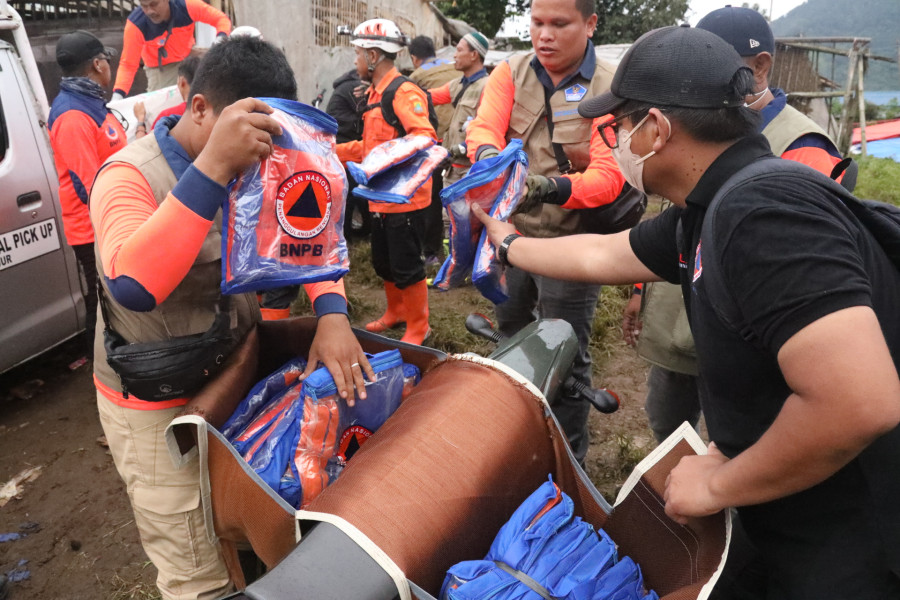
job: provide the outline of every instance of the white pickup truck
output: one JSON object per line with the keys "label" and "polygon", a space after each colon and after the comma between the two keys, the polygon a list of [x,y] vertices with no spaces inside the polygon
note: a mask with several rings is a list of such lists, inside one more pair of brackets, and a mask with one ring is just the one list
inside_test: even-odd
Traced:
{"label": "white pickup truck", "polygon": [[74,254],[64,241],[58,194],[58,183],[47,130],[48,103],[21,18],[5,0],[0,0],[0,373],[76,335],[84,329],[85,309],[82,291],[83,283]]}

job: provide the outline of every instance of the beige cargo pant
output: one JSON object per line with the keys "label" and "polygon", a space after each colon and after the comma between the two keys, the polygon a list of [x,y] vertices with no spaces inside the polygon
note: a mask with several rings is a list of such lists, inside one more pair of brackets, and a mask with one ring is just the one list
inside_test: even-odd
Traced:
{"label": "beige cargo pant", "polygon": [[144,550],[158,570],[157,585],[164,600],[202,600],[218,598],[232,591],[233,587],[218,545],[210,542],[205,529],[203,511],[200,501],[199,464],[197,457],[177,471],[171,462],[164,435],[166,427],[181,408],[142,411],[120,407],[98,393],[98,406],[101,422],[116,467],[126,486]]}
{"label": "beige cargo pant", "polygon": [[144,71],[148,80],[147,91],[153,91],[177,84],[179,61],[158,67],[144,67]]}

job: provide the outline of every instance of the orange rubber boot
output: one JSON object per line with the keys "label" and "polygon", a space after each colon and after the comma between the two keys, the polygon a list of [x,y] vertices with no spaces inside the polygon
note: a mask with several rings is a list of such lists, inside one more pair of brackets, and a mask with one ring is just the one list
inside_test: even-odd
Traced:
{"label": "orange rubber boot", "polygon": [[403,296],[401,290],[398,289],[394,283],[386,281],[384,283],[385,292],[387,299],[387,308],[384,314],[378,319],[365,325],[365,329],[370,332],[376,333],[380,333],[388,329],[392,329],[400,325],[405,322],[406,318]]}
{"label": "orange rubber boot", "polygon": [[426,280],[422,280],[402,290],[404,305],[406,309],[407,321],[407,329],[400,341],[420,345],[432,334],[429,324],[428,290]]}

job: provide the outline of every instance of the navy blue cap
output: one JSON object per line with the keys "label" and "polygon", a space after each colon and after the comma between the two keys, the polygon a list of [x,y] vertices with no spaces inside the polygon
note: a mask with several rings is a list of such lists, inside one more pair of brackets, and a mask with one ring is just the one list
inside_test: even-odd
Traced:
{"label": "navy blue cap", "polygon": [[755,10],[749,8],[726,6],[711,12],[705,16],[698,22],[696,27],[714,33],[733,46],[741,57],[755,56],[763,52],[775,55],[775,42],[774,35],[769,24],[763,16]]}
{"label": "navy blue cap", "polygon": [[624,55],[617,69],[608,92],[581,102],[578,108],[580,116],[594,118],[608,114],[629,100],[639,101],[662,107],[705,108],[719,108],[743,106],[745,94],[751,93],[752,89],[740,90],[735,83],[736,75],[742,69],[750,71],[732,47],[712,33],[685,25],[666,27],[650,31],[639,38]]}

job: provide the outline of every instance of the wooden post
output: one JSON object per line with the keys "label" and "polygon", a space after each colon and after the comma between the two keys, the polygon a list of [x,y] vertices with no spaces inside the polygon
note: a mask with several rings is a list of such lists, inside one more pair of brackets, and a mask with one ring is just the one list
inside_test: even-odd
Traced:
{"label": "wooden post", "polygon": [[861,132],[861,157],[865,158],[867,154],[866,131],[866,119],[865,110],[864,87],[865,62],[863,55],[858,55],[856,60],[860,63],[857,76],[857,93],[859,106],[860,116],[859,120]]}
{"label": "wooden post", "polygon": [[850,131],[849,123],[850,111],[850,103],[853,91],[853,80],[857,59],[857,47],[855,41],[848,55],[848,69],[847,82],[844,90],[844,94],[838,140],[837,140],[840,151],[844,154],[848,153],[849,149]]}

